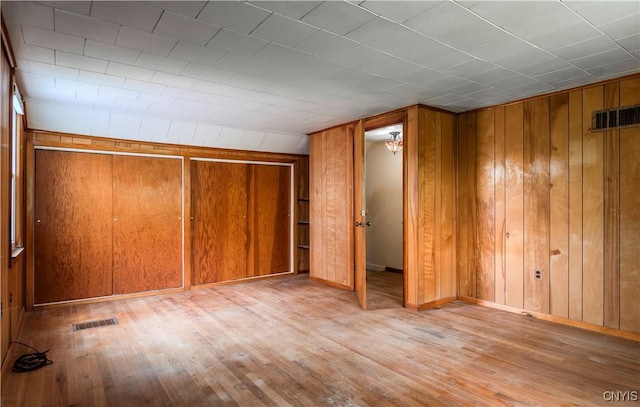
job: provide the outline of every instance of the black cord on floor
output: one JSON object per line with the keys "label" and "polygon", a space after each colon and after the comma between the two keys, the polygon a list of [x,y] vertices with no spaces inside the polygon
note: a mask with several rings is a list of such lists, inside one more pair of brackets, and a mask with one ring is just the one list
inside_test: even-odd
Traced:
{"label": "black cord on floor", "polygon": [[35,353],[28,353],[24,354],[17,358],[13,365],[12,370],[14,372],[19,373],[32,371],[53,363],[54,362],[47,358],[46,354],[49,350],[41,352],[34,348],[30,346],[20,342],[13,341],[9,343],[12,343],[22,345],[35,351]]}

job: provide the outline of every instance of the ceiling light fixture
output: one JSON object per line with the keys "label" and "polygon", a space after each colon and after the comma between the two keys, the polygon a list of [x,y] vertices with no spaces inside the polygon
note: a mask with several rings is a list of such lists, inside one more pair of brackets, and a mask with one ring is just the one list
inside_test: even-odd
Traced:
{"label": "ceiling light fixture", "polygon": [[400,132],[395,131],[389,133],[392,138],[389,140],[385,142],[386,147],[395,155],[398,152],[402,150],[403,146],[403,142],[401,138],[399,137],[400,133]]}

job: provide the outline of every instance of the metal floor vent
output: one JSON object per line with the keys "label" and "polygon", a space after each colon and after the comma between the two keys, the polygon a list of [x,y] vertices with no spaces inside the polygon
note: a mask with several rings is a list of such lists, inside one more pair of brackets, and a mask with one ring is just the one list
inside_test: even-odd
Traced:
{"label": "metal floor vent", "polygon": [[92,321],[78,324],[72,324],[72,331],[76,331],[103,326],[116,325],[118,324],[118,320],[115,318],[110,318],[108,319],[100,320],[96,321]]}

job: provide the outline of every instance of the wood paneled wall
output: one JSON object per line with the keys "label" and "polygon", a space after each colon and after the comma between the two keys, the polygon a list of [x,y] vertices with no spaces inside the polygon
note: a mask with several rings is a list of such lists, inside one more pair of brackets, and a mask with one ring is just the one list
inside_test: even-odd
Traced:
{"label": "wood paneled wall", "polygon": [[459,115],[457,148],[458,154],[458,295],[618,330],[640,333],[640,271],[640,193],[640,127],[601,132],[590,132],[592,111],[612,107],[640,104],[640,75],[620,80]]}
{"label": "wood paneled wall", "polygon": [[310,188],[310,278],[343,288],[354,289],[354,250],[353,217],[353,142],[356,123],[349,123],[319,132],[311,134],[309,142],[310,156],[309,170]]}
{"label": "wood paneled wall", "polygon": [[409,273],[406,288],[407,307],[418,309],[424,309],[456,299],[456,226],[455,143],[457,122],[454,114],[430,109],[423,106],[415,106],[408,109],[408,122],[405,143],[406,154],[405,171],[408,218],[405,222],[405,263]]}

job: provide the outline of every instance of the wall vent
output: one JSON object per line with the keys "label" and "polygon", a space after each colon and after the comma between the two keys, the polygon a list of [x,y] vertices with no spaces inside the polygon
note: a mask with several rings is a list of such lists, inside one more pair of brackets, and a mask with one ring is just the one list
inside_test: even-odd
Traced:
{"label": "wall vent", "polygon": [[640,105],[616,108],[597,111],[593,113],[591,130],[592,132],[616,129],[625,127],[640,126]]}
{"label": "wall vent", "polygon": [[96,321],[92,321],[78,324],[72,324],[72,331],[76,331],[103,326],[114,325],[118,325],[118,320],[115,318],[110,318],[108,319],[100,320]]}

